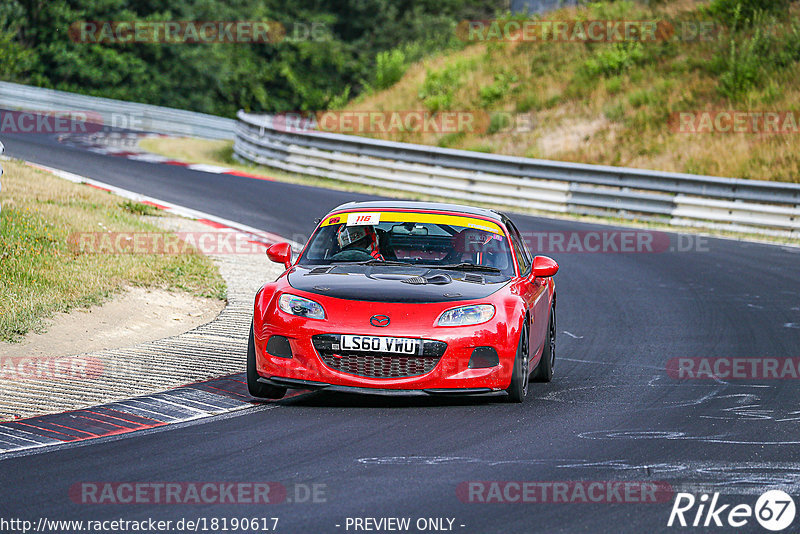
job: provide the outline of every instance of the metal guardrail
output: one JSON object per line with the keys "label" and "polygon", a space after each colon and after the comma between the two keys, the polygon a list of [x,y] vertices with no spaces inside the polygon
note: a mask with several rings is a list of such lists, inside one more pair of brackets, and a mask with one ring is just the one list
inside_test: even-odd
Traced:
{"label": "metal guardrail", "polygon": [[[550,212],[661,220],[677,226],[691,226],[796,237],[800,237],[800,185],[559,162],[479,153],[314,131],[312,122],[302,126],[308,129],[288,128],[284,120],[273,124],[272,117],[238,112],[239,121],[193,112],[0,82],[0,107],[38,111],[80,111],[99,114],[103,124],[165,134],[227,139],[235,138],[234,151],[238,158],[290,172],[464,201],[481,202]],[[117,117],[128,124],[114,123]]]}
{"label": "metal guardrail", "polygon": [[694,226],[740,232],[800,237],[800,185],[561,162],[488,154],[314,131],[310,129],[287,128],[283,121],[275,122],[268,116],[254,115],[239,111],[233,152],[241,159],[290,172],[460,200],[480,202],[552,212],[656,220],[678,226]]}
{"label": "metal guardrail", "polygon": [[73,93],[5,82],[0,82],[0,107],[13,110],[90,112],[97,115],[95,122],[102,122],[102,125],[179,136],[188,136],[217,139],[233,139],[236,120],[194,112],[144,104],[111,99],[81,95]]}

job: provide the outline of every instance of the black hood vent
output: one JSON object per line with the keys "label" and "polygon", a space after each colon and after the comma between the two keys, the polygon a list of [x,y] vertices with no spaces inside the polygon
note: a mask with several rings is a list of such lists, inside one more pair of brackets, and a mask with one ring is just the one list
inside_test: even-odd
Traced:
{"label": "black hood vent", "polygon": [[424,276],[415,276],[402,280],[403,283],[418,285],[432,284],[437,285],[444,285],[448,284],[452,282],[452,278],[448,275],[443,273],[430,276],[422,277]]}
{"label": "black hood vent", "polygon": [[485,283],[485,279],[482,275],[473,273],[466,273],[464,277],[464,281],[472,283],[483,284]]}

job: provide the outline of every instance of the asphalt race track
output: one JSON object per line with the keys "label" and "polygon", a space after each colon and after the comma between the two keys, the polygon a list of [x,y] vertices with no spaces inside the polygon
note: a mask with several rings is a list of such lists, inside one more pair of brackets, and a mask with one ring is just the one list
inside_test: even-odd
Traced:
{"label": "asphalt race track", "polygon": [[[671,234],[671,244],[692,250],[649,253],[551,253],[561,266],[557,281],[559,332],[555,379],[550,385],[532,384],[524,405],[505,404],[502,397],[454,398],[364,396],[319,392],[254,407],[232,415],[0,459],[0,516],[29,519],[149,519],[278,517],[277,533],[357,532],[347,518],[412,518],[451,518],[453,530],[474,533],[695,531],[667,526],[675,494],[658,502],[586,502],[486,503],[472,502],[457,490],[470,481],[629,481],[667,484],[674,492],[719,493],[719,503],[753,505],[764,490],[778,488],[796,497],[800,492],[800,393],[797,380],[711,379],[678,381],[665,371],[669,359],[683,357],[800,358],[800,249],[715,239],[698,242]],[[68,171],[289,237],[311,232],[314,220],[339,203],[370,196],[194,171],[179,167],[111,157],[64,146],[48,135],[5,135],[6,154]],[[278,482],[287,488],[286,502],[267,505],[79,504],[70,499],[70,487],[79,482]],[[523,232],[615,231],[608,227],[519,215],[513,217]],[[739,532],[765,532],[752,517]],[[316,483],[317,499],[305,498]],[[693,521],[697,506],[685,517]]]}

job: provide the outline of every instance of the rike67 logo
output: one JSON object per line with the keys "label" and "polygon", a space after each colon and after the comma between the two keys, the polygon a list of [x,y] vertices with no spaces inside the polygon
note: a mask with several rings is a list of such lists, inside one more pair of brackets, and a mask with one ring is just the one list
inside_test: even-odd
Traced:
{"label": "rike67 logo", "polygon": [[693,494],[681,492],[676,495],[670,515],[667,526],[696,527],[721,527],[738,528],[750,524],[753,518],[764,528],[771,531],[782,531],[793,523],[796,513],[796,506],[791,496],[780,490],[770,490],[761,495],[756,502],[754,507],[744,503],[734,504],[729,503],[723,504],[719,502],[720,493],[714,493],[712,498],[707,494],[702,494],[698,499]]}

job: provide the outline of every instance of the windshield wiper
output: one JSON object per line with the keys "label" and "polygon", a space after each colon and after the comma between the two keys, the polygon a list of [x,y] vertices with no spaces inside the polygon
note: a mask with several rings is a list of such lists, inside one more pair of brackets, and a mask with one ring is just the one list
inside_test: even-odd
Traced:
{"label": "windshield wiper", "polygon": [[375,265],[398,266],[412,266],[413,264],[406,262],[397,261],[391,260],[387,260],[373,259],[367,261],[361,262],[357,262],[357,264],[362,265]]}
{"label": "windshield wiper", "polygon": [[432,267],[439,269],[452,270],[477,271],[495,273],[502,273],[501,269],[495,267],[479,265],[464,262],[456,264],[434,265],[425,265]]}

